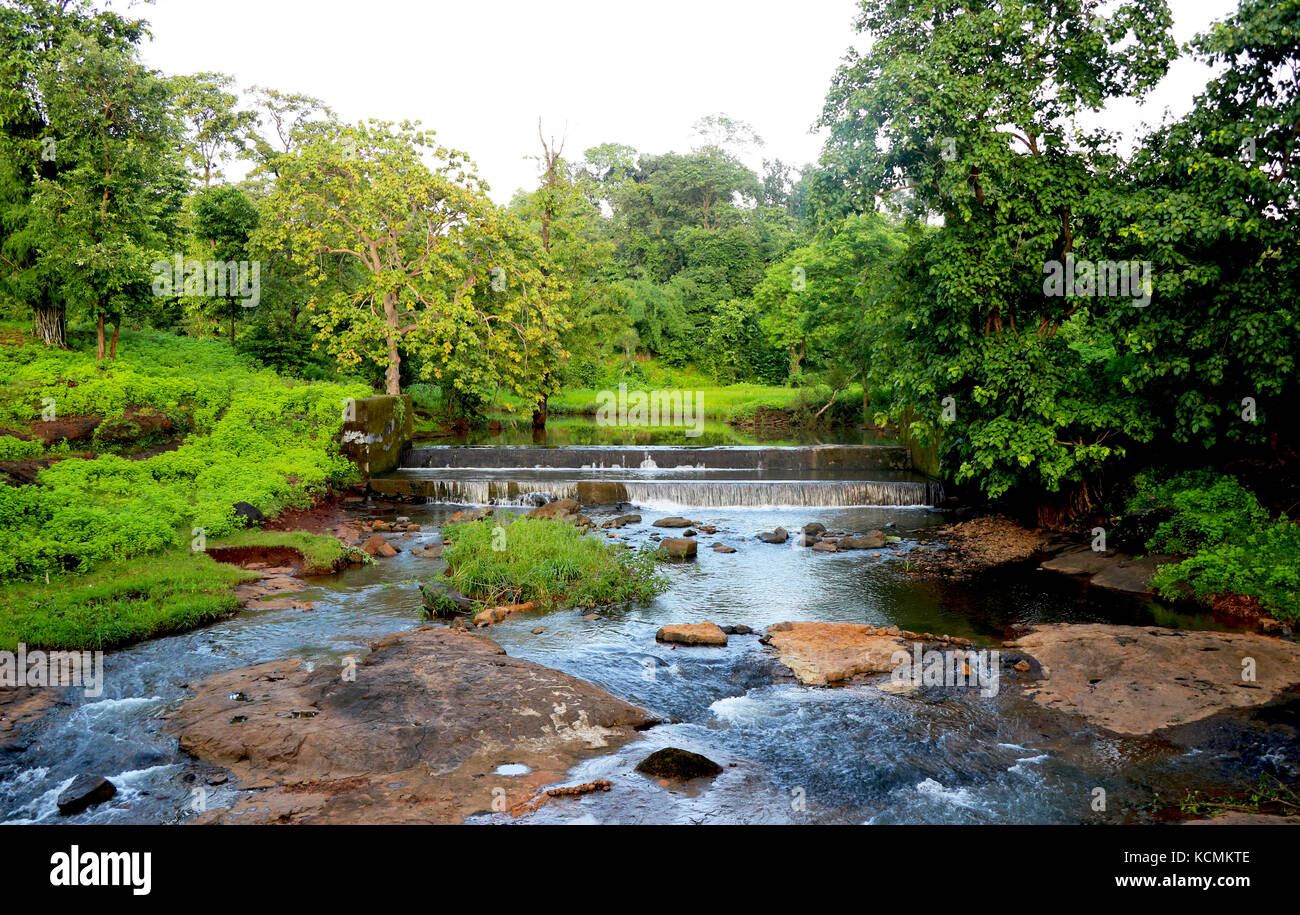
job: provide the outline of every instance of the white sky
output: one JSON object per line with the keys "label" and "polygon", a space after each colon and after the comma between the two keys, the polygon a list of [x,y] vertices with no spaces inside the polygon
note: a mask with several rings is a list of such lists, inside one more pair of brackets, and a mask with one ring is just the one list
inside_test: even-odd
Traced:
{"label": "white sky", "polygon": [[[621,142],[645,152],[684,151],[692,145],[691,125],[704,114],[723,113],[751,123],[767,144],[760,154],[800,165],[816,160],[822,138],[810,132],[840,58],[856,37],[851,28],[857,0],[665,0],[633,5],[611,0],[258,0],[160,0],[131,10],[150,21],[155,38],[142,49],[147,64],[170,75],[210,70],[232,74],[242,89],[258,85],[315,95],[345,119],[421,120],[446,145],[469,152],[498,202],[506,202],[517,188],[536,186],[537,118],[542,116],[547,136],[566,137],[565,156],[577,159],[585,149],[602,142]],[[1129,133],[1141,121],[1157,123],[1165,107],[1182,114],[1205,83],[1206,69],[1182,59],[1144,106],[1122,100],[1097,122]],[[1235,0],[1171,0],[1179,44],[1235,8]],[[238,178],[243,168],[232,162],[226,174]]]}

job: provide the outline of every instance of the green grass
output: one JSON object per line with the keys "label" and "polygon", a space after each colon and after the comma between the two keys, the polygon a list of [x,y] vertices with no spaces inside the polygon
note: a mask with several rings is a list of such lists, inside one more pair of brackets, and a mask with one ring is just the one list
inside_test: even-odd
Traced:
{"label": "green grass", "polygon": [[520,518],[504,525],[488,520],[448,525],[443,530],[444,541],[452,543],[444,550],[450,584],[467,596],[481,602],[485,607],[533,601],[543,605],[588,607],[649,600],[667,588],[667,580],[655,570],[653,555],[648,550],[633,552],[584,535],[573,526],[559,521]]}
{"label": "green grass", "polygon": [[207,543],[207,549],[244,547],[281,548],[293,550],[303,557],[303,574],[310,575],[331,573],[346,558],[353,554],[366,555],[360,551],[351,549],[335,537],[308,533],[303,531],[266,531],[258,529],[250,529]]}
{"label": "green grass", "polygon": [[7,586],[0,595],[0,649],[13,651],[20,642],[31,648],[79,650],[109,649],[153,637],[189,630],[226,616],[238,610],[238,602],[231,590],[238,583],[258,577],[254,573],[214,561],[205,554],[184,549],[174,549],[158,555],[121,562],[107,562],[80,576]]}

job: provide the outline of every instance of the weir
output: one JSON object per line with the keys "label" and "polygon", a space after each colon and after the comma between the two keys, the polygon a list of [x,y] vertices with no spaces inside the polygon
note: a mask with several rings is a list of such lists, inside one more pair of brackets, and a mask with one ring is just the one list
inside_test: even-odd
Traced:
{"label": "weir", "polygon": [[928,507],[944,499],[943,486],[933,478],[913,471],[907,447],[882,445],[835,445],[800,447],[623,448],[601,447],[425,447],[408,450],[398,472],[369,482],[376,496],[453,504],[529,506],[569,497],[586,505],[626,503],[649,509],[814,507]]}

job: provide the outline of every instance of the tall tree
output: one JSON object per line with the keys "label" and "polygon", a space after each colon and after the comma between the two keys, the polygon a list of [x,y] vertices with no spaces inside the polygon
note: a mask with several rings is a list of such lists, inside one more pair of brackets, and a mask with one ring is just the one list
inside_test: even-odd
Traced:
{"label": "tall tree", "polygon": [[54,177],[37,179],[31,201],[32,234],[46,281],[58,285],[56,294],[66,306],[79,306],[97,322],[98,358],[106,354],[105,323],[114,323],[112,354],[122,316],[144,297],[150,280],[150,265],[163,254],[179,194],[178,165],[173,154],[178,134],[169,110],[170,93],[165,80],[144,68],[129,50],[102,46],[97,39],[74,37],[64,40],[54,65],[41,72],[41,89],[61,166]]}
{"label": "tall tree", "polygon": [[228,75],[210,72],[174,77],[175,100],[185,126],[185,150],[192,167],[201,178],[204,189],[210,188],[213,178],[221,179],[221,165],[244,148],[244,143],[257,121],[254,112],[239,110],[239,97],[233,90],[235,81]]}
{"label": "tall tree", "polygon": [[[1079,212],[1089,196],[1114,177],[1115,159],[1104,152],[1105,135],[1083,133],[1078,116],[1119,96],[1140,97],[1162,77],[1175,50],[1165,0],[1128,0],[1104,7],[1089,0],[1016,0],[992,5],[971,0],[866,0],[857,26],[873,39],[865,53],[851,52],[834,78],[821,123],[831,130],[818,179],[823,208],[867,212],[882,203],[943,221],[938,232],[920,239],[902,260],[889,308],[876,311],[880,356],[873,364],[898,420],[914,409],[913,432],[933,438],[953,420],[943,438],[946,464],[957,479],[975,482],[996,497],[1023,483],[1062,494],[1061,512],[1080,510],[1091,500],[1091,482],[1103,463],[1124,454],[1116,431],[1149,438],[1154,432],[1139,403],[1119,383],[1123,367],[1110,361],[1086,318],[1094,300],[1044,294],[1044,264],[1075,253],[1081,239]],[[1104,304],[1133,310],[1132,299]]]}
{"label": "tall tree", "polygon": [[39,248],[41,230],[33,218],[32,197],[38,179],[52,179],[75,164],[70,157],[59,157],[57,137],[52,133],[42,92],[45,71],[54,65],[60,48],[71,35],[94,39],[104,48],[126,50],[136,45],[144,33],[145,23],[107,10],[96,10],[90,0],[13,0],[0,6],[0,46],[6,50],[0,61],[0,288],[32,310],[34,331],[46,345],[65,346],[66,304]]}
{"label": "tall tree", "polygon": [[491,202],[465,154],[432,144],[432,135],[411,124],[371,123],[326,132],[281,160],[281,177],[265,205],[254,245],[261,250],[282,249],[312,278],[313,294],[306,307],[324,345],[346,366],[370,361],[383,367],[387,393],[400,394],[403,352],[418,357],[422,376],[436,380],[454,395],[472,399],[490,396],[502,385],[532,403],[540,384],[536,354],[556,344],[557,315],[553,303],[539,293],[546,281],[541,269],[543,254],[517,221]]}

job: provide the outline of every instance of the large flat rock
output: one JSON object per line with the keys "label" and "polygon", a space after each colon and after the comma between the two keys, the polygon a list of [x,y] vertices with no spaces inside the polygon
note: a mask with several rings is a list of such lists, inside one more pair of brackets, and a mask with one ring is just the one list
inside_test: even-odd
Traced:
{"label": "large flat rock", "polygon": [[[1081,716],[1110,731],[1127,735],[1144,735],[1168,727],[1194,722],[1228,709],[1264,705],[1300,683],[1300,644],[1260,635],[1097,624],[1052,624],[1039,627],[1009,645],[1032,655],[1043,665],[1046,678],[1035,683],[1028,695],[1041,706]],[[1243,679],[1244,659],[1254,661],[1254,681]]]}
{"label": "large flat rock", "polygon": [[[299,658],[219,673],[193,686],[197,694],[172,714],[168,725],[184,750],[206,762],[232,769],[243,787],[269,789],[244,795],[231,810],[209,811],[200,821],[244,822],[458,822],[469,813],[516,803],[538,786],[563,779],[568,769],[583,756],[619,745],[655,720],[646,712],[572,676],[506,654],[496,642],[474,633],[428,627],[377,641],[350,681],[341,667],[307,669]],[[525,777],[493,776],[496,768],[511,762],[534,770]]]}
{"label": "large flat rock", "polygon": [[807,685],[824,686],[849,680],[855,677],[890,672],[898,665],[892,660],[894,652],[900,649],[910,650],[910,645],[904,638],[904,633],[893,627],[878,627],[862,624],[806,622],[785,622],[769,626],[763,639],[776,653],[779,660],[791,670],[799,681]]}

